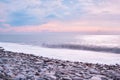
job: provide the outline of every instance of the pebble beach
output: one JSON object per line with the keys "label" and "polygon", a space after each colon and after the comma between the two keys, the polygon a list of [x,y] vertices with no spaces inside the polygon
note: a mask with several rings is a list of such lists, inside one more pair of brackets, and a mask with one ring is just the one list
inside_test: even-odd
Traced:
{"label": "pebble beach", "polygon": [[120,64],[113,65],[99,64],[87,63],[79,62],[75,62],[63,60],[54,59],[40,56],[36,56],[31,54],[20,53],[8,51],[4,50],[1,46],[0,48],[0,80],[120,80]]}

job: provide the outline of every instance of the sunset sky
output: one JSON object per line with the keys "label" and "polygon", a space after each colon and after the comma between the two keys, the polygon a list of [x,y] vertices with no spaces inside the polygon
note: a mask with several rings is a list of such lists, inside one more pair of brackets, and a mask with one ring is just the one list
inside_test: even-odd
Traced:
{"label": "sunset sky", "polygon": [[95,33],[116,33],[120,34],[120,0],[0,0],[0,33],[27,33],[46,32],[76,32]]}

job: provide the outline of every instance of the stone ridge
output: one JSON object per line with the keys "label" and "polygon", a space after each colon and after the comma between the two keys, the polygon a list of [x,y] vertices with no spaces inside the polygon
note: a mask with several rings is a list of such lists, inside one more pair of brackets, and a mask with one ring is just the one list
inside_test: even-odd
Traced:
{"label": "stone ridge", "polygon": [[35,56],[31,54],[17,53],[18,52],[5,51],[1,46],[0,49],[0,80],[120,80],[120,66],[119,64],[113,65],[94,64],[89,63],[75,62],[65,61],[56,59],[52,59],[44,57]]}

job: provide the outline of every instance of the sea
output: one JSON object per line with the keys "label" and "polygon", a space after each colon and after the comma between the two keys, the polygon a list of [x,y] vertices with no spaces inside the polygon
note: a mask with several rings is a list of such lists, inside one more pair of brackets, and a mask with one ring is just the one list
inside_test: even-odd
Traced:
{"label": "sea", "polygon": [[32,54],[38,56],[48,57],[51,58],[63,60],[75,61],[91,63],[108,64],[120,64],[120,35],[82,35],[79,33],[40,33],[38,34],[0,34],[0,47],[3,47],[5,50],[10,51],[21,53]]}

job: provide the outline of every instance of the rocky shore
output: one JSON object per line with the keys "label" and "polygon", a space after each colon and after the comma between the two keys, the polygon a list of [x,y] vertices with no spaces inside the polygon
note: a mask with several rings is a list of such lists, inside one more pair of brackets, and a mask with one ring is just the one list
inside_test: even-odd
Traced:
{"label": "rocky shore", "polygon": [[36,56],[29,54],[19,53],[15,52],[5,51],[1,46],[0,48],[0,80],[120,80],[120,64],[113,65],[93,64],[89,63],[75,62],[66,61],[54,59],[50,59],[50,58]]}

